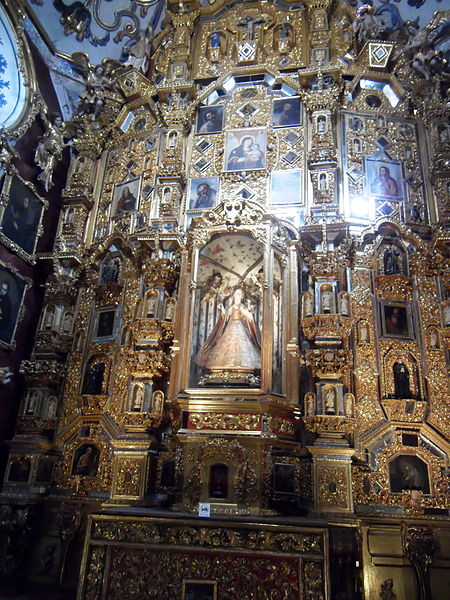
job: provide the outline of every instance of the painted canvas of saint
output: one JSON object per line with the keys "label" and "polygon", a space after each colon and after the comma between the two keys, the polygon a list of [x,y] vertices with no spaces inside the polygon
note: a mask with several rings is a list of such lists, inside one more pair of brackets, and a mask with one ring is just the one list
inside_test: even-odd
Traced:
{"label": "painted canvas of saint", "polygon": [[189,198],[189,210],[201,210],[214,207],[216,203],[218,184],[218,178],[213,177],[209,178],[197,179],[191,180],[191,184]]}
{"label": "painted canvas of saint", "polygon": [[409,455],[401,455],[393,459],[389,464],[389,475],[390,489],[392,493],[400,493],[404,490],[412,489],[413,490],[420,490],[425,494],[430,494],[430,489],[428,467],[426,463],[417,456]]}
{"label": "painted canvas of saint", "polygon": [[274,127],[282,127],[297,126],[301,124],[300,99],[299,97],[287,97],[279,100],[275,100],[273,104],[273,109],[272,122]]}
{"label": "painted canvas of saint", "polygon": [[393,163],[388,163],[381,161],[368,160],[366,161],[369,190],[370,194],[382,197],[386,197],[399,198],[403,196],[402,191],[402,179],[400,165]]}
{"label": "painted canvas of saint", "polygon": [[18,177],[13,177],[9,193],[9,199],[2,218],[1,229],[6,236],[29,254],[33,253],[35,248],[37,237],[38,227],[40,222],[43,205],[42,201],[36,196],[30,188],[21,181]]}
{"label": "painted canvas of saint", "polygon": [[266,141],[267,135],[265,130],[255,129],[243,129],[245,130],[231,131],[227,132],[225,159],[225,171],[242,171],[260,169],[265,168],[266,158]]}
{"label": "painted canvas of saint", "polygon": [[221,132],[223,127],[224,110],[223,106],[217,105],[219,106],[204,107],[200,107],[198,112],[196,134],[208,134]]}
{"label": "painted canvas of saint", "polygon": [[382,307],[383,329],[383,335],[387,337],[411,337],[408,314],[408,310],[406,306],[390,304],[384,304]]}
{"label": "painted canvas of saint", "polygon": [[136,179],[119,185],[115,187],[113,199],[113,207],[112,214],[115,216],[122,216],[136,211],[138,207],[138,203],[140,179]]}
{"label": "painted canvas of saint", "polygon": [[208,339],[196,358],[197,364],[211,371],[220,371],[224,370],[242,372],[251,372],[261,369],[261,343],[260,334],[252,314],[243,303],[244,293],[242,287],[235,287],[231,302],[227,309],[219,305],[220,315]]}

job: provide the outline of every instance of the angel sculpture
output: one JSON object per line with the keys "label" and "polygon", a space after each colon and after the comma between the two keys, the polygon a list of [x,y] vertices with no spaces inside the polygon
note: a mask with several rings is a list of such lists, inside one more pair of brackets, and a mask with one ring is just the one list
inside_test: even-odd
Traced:
{"label": "angel sculpture", "polygon": [[49,118],[44,112],[41,112],[41,118],[44,123],[46,130],[39,141],[35,151],[34,162],[42,171],[38,177],[39,180],[43,182],[46,192],[53,185],[52,178],[54,169],[61,158],[63,148],[71,145],[71,141],[66,143],[64,139],[69,137],[66,125],[60,115],[54,115]]}
{"label": "angel sculpture", "polygon": [[115,80],[118,68],[123,69],[123,64],[113,59],[104,59],[101,64],[92,67],[89,62],[89,57],[86,53],[80,52],[72,53],[72,58],[75,70],[80,74],[84,81],[85,90],[81,93],[76,112],[77,116],[88,116],[93,122],[97,119],[103,109],[106,95],[107,92],[121,92]]}
{"label": "angel sculpture", "polygon": [[154,33],[152,28],[150,25],[144,30],[139,30],[137,38],[133,38],[124,46],[121,58],[125,66],[131,66],[145,74],[147,73],[150,65],[150,55]]}
{"label": "angel sculpture", "polygon": [[438,75],[448,80],[450,74],[450,69],[449,65],[450,53],[447,47],[447,41],[450,34],[450,10],[444,11],[436,11],[431,22],[425,27],[419,30],[417,22],[409,22],[407,31],[408,37],[402,49],[394,55],[393,59],[397,64],[395,69],[399,69],[403,64],[405,60],[410,62],[411,68],[419,75],[428,80],[434,75]]}
{"label": "angel sculpture", "polygon": [[7,169],[10,162],[13,157],[18,158],[20,157],[14,147],[14,140],[6,133],[5,129],[2,125],[0,128],[0,168]]}
{"label": "angel sculpture", "polygon": [[356,10],[356,17],[352,24],[352,28],[355,36],[357,51],[359,52],[368,40],[377,38],[382,28],[376,16],[374,7],[371,4],[365,3]]}

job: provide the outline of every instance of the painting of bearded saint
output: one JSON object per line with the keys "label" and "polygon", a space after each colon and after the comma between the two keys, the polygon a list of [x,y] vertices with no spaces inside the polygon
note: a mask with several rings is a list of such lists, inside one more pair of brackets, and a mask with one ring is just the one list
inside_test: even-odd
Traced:
{"label": "painting of bearded saint", "polygon": [[370,184],[370,193],[382,197],[399,197],[402,195],[401,188],[401,170],[399,165],[394,163],[389,163],[387,164],[381,161],[367,160],[368,175]]}
{"label": "painting of bearded saint", "polygon": [[219,307],[220,315],[208,339],[196,358],[196,364],[214,372],[225,370],[243,373],[255,371],[261,369],[261,343],[259,331],[251,313],[243,303],[244,293],[243,288],[237,287],[234,291],[231,304],[226,310],[221,303]]}

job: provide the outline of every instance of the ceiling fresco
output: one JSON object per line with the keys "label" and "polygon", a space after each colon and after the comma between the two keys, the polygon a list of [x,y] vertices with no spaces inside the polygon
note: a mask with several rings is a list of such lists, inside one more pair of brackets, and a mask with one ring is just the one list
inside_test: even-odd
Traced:
{"label": "ceiling fresco", "polygon": [[156,31],[163,15],[165,4],[165,0],[88,0],[72,2],[68,0],[27,0],[27,10],[31,19],[43,37],[58,53],[68,56],[75,52],[83,51],[89,54],[91,64],[98,64],[106,57],[120,59],[124,44],[136,38],[149,27]]}
{"label": "ceiling fresco", "polygon": [[386,27],[393,30],[398,29],[407,21],[417,22],[420,27],[424,27],[431,20],[432,16],[435,11],[448,9],[448,2],[445,0],[371,0],[363,1],[348,0],[348,4],[351,6],[373,5],[376,10],[376,14]]}
{"label": "ceiling fresco", "polygon": [[28,17],[24,20],[24,27],[28,36],[38,49],[49,68],[64,119],[70,119],[73,115],[84,86],[83,81],[78,71],[73,68],[69,57],[74,53],[81,51],[88,54],[90,63],[96,65],[106,58],[120,59],[125,45],[133,42],[149,28],[156,34],[165,15],[165,0],[88,0],[73,2],[69,0],[26,0]]}

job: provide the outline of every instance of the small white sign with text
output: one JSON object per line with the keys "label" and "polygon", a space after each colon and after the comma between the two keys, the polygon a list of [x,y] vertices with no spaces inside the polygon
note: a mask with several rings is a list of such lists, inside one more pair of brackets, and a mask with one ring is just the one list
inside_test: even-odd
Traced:
{"label": "small white sign with text", "polygon": [[198,511],[199,517],[210,517],[210,504],[208,503],[199,503],[198,507]]}

